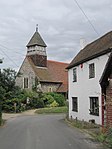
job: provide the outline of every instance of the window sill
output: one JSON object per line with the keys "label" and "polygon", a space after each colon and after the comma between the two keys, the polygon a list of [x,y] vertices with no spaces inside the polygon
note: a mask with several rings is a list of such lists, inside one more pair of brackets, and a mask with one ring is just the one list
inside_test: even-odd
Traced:
{"label": "window sill", "polygon": [[76,110],[72,110],[72,112],[79,112]]}
{"label": "window sill", "polygon": [[95,116],[99,116],[99,114],[93,113],[88,113],[91,115]]}
{"label": "window sill", "polygon": [[89,79],[94,79],[96,77],[89,77]]}

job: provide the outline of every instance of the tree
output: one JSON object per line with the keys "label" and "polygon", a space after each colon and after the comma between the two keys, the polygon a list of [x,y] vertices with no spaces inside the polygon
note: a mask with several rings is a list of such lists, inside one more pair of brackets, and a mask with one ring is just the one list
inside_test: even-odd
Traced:
{"label": "tree", "polygon": [[5,100],[10,99],[14,97],[17,91],[17,87],[15,86],[15,82],[16,74],[15,70],[13,70],[9,68],[8,69],[4,69],[1,71],[0,69],[0,120],[1,122],[2,114],[2,103],[6,102],[5,101]]}
{"label": "tree", "polygon": [[2,123],[2,104],[5,92],[5,91],[2,87],[1,85],[0,87],[0,126]]}
{"label": "tree", "polygon": [[9,68],[7,69],[3,69],[3,71],[1,73],[1,84],[0,85],[7,91],[5,92],[11,91],[15,89],[15,81],[16,75],[16,71]]}

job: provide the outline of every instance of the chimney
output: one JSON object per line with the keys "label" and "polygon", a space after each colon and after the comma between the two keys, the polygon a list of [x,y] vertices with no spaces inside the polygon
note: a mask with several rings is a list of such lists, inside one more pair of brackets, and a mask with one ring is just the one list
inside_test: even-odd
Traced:
{"label": "chimney", "polygon": [[80,46],[82,50],[87,44],[85,39],[83,38],[81,38],[80,41]]}

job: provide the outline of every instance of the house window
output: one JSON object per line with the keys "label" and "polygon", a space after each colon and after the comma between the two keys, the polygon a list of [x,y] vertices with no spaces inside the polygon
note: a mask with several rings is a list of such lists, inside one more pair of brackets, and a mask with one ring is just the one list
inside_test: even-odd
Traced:
{"label": "house window", "polygon": [[24,88],[28,88],[28,78],[24,78]]}
{"label": "house window", "polygon": [[78,112],[78,101],[77,97],[72,97],[72,111]]}
{"label": "house window", "polygon": [[89,78],[94,78],[95,76],[95,68],[94,63],[90,64],[89,65]]}
{"label": "house window", "polygon": [[77,82],[77,69],[75,67],[73,70],[73,82]]}
{"label": "house window", "polygon": [[52,92],[52,87],[49,87],[48,90],[48,92]]}
{"label": "house window", "polygon": [[90,97],[90,114],[93,115],[99,116],[99,101],[98,97]]}

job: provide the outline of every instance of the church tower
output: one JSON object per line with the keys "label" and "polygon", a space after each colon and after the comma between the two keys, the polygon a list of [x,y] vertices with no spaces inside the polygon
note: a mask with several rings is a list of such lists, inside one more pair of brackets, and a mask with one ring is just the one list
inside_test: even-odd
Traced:
{"label": "church tower", "polygon": [[38,31],[38,26],[36,26],[36,31],[30,40],[26,47],[27,47],[27,56],[31,58],[34,64],[39,67],[47,67],[47,59],[46,48],[47,46],[40,35]]}

